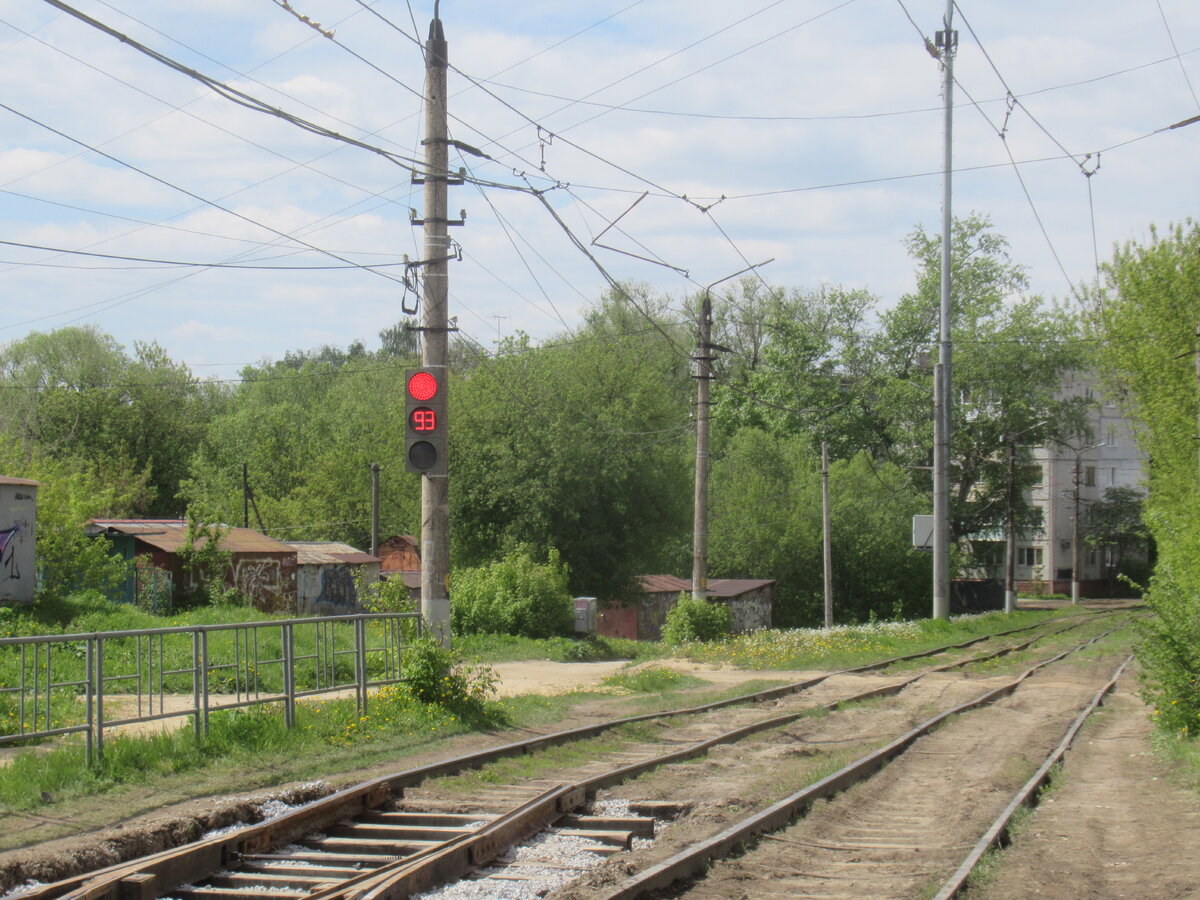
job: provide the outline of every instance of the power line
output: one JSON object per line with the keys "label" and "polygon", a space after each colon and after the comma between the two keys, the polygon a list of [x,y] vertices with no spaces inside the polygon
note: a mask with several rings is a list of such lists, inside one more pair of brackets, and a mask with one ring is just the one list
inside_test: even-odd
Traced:
{"label": "power line", "polygon": [[1176,58],[1178,60],[1181,73],[1195,104],[1200,108],[1200,100],[1186,68],[1183,64],[1170,24],[1166,16],[1162,6],[1161,0],[1155,0],[1162,21]]}
{"label": "power line", "polygon": [[[45,251],[65,255],[74,255],[104,259],[155,264],[164,267],[192,267],[210,269],[236,269],[298,271],[315,271],[357,269],[373,269],[389,267],[406,266],[406,262],[396,262],[365,264],[356,263],[341,265],[309,265],[305,266],[267,265],[247,263],[213,262],[199,262],[110,254],[5,240],[0,239],[0,245]],[[41,267],[80,268],[35,262],[10,263],[10,264]]]}

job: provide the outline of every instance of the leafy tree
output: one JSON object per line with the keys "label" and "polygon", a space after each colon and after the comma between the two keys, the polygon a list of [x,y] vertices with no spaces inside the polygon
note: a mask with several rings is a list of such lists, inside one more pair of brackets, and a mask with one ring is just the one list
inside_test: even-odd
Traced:
{"label": "leafy tree", "polygon": [[1138,649],[1145,696],[1155,707],[1162,725],[1176,733],[1194,737],[1200,730],[1200,570],[1200,499],[1196,444],[1197,398],[1193,361],[1196,322],[1200,322],[1200,224],[1191,221],[1160,231],[1153,228],[1147,244],[1129,243],[1117,249],[1111,263],[1104,267],[1104,284],[1090,296],[1089,321],[1101,341],[1099,350],[1111,382],[1110,389],[1123,399],[1126,412],[1138,421],[1137,440],[1148,458],[1148,489],[1145,517],[1157,549],[1157,563],[1146,599],[1157,615],[1142,623],[1145,637]]}
{"label": "leafy tree", "polygon": [[[994,232],[985,216],[974,215],[954,222],[951,313],[953,417],[951,463],[951,531],[956,539],[1000,524],[1007,506],[1007,458],[1000,451],[1010,435],[1023,434],[1018,457],[1028,454],[1023,448],[1081,436],[1084,430],[1084,400],[1058,395],[1066,372],[1087,366],[1077,317],[1069,308],[1024,294],[1029,285],[1024,267],[1011,260],[1006,239]],[[917,228],[909,238],[909,251],[918,264],[917,289],[882,316],[882,349],[889,373],[920,388],[916,396],[897,403],[890,411],[891,456],[908,465],[928,464],[932,445],[932,422],[927,406],[933,390],[931,367],[922,361],[931,358],[937,341],[940,295],[941,239]],[[1018,492],[1018,517],[1026,527],[1034,523]],[[923,401],[925,409],[913,410],[912,402]]]}
{"label": "leafy tree", "polygon": [[93,590],[110,596],[128,575],[127,563],[111,553],[107,540],[85,536],[84,526],[90,519],[128,516],[144,499],[148,492],[144,473],[132,472],[126,463],[111,461],[105,468],[76,459],[35,455],[30,457],[9,442],[0,445],[0,469],[6,474],[38,481],[35,559],[38,571],[37,603],[57,601],[76,591]]}
{"label": "leafy tree", "polygon": [[[673,352],[662,336],[622,299],[610,298],[590,314],[587,325],[574,337],[534,349],[523,335],[504,341],[497,357],[482,362],[450,386],[453,553],[456,566],[478,565],[522,544],[557,547],[570,568],[571,590],[616,599],[634,594],[634,575],[681,564],[687,553],[691,489],[688,359]],[[676,326],[658,323],[669,335]]]}
{"label": "leafy tree", "polygon": [[0,410],[0,432],[28,455],[46,454],[77,459],[102,468],[116,460],[127,461],[130,468],[145,473],[149,491],[137,498],[137,514],[169,515],[181,508],[177,498],[180,480],[185,476],[191,453],[220,402],[220,393],[212,386],[196,382],[186,366],[173,362],[158,344],[137,342],[132,357],[110,336],[87,326],[62,328],[48,333],[34,333],[0,350],[0,381],[13,401]]}
{"label": "leafy tree", "polygon": [[776,436],[806,434],[815,448],[828,438],[835,455],[845,456],[876,443],[879,431],[869,399],[871,386],[878,377],[877,352],[866,321],[879,300],[867,291],[827,285],[808,293],[773,290],[765,297],[755,284],[742,284],[740,301],[726,296],[736,312],[726,315],[724,328],[735,354],[731,359],[723,359],[723,380],[717,395],[719,425],[727,434],[746,426],[763,428]]}
{"label": "leafy tree", "polygon": [[521,547],[509,553],[499,562],[455,572],[452,581],[452,626],[457,634],[482,633],[509,634],[537,638],[546,638],[569,633],[573,623],[572,599],[567,586],[567,570],[556,550],[550,549],[546,564],[535,563],[529,547]]}
{"label": "leafy tree", "polygon": [[240,522],[242,517],[242,463],[248,464],[250,484],[267,530],[286,539],[337,539],[365,547],[370,537],[370,463],[381,465],[381,521],[386,533],[413,533],[419,522],[419,480],[404,472],[404,360],[366,358],[336,369],[331,363],[309,360],[297,369],[283,363],[245,369],[244,380],[222,414],[214,418],[205,438],[196,451],[182,492],[193,506],[213,521]]}
{"label": "leafy tree", "polygon": [[1087,505],[1083,539],[1088,547],[1106,554],[1111,557],[1111,567],[1114,574],[1122,574],[1140,584],[1144,584],[1150,548],[1150,534],[1144,520],[1144,491],[1129,487],[1108,487],[1103,499]]}
{"label": "leafy tree", "polygon": [[[760,429],[739,430],[714,466],[709,544],[711,573],[718,576],[776,578],[774,624],[781,627],[818,624],[823,618],[823,587],[821,500],[819,457],[809,449],[807,438],[799,436],[776,440]],[[861,453],[848,460],[835,460],[830,466],[831,530],[836,622],[922,613],[927,610],[930,574],[928,557],[911,549],[911,516],[926,509],[927,501],[910,486],[904,470]]]}
{"label": "leafy tree", "polygon": [[222,544],[229,531],[229,526],[206,522],[189,512],[183,543],[176,552],[181,562],[186,584],[177,588],[177,596],[182,605],[191,606],[214,604],[231,605],[240,599],[235,590],[226,586],[225,578],[232,565],[233,553],[222,548]]}

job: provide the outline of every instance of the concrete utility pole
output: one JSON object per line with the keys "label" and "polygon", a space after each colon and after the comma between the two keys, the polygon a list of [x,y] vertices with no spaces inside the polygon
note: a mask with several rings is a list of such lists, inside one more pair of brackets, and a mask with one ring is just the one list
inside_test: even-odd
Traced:
{"label": "concrete utility pole", "polygon": [[1080,535],[1080,481],[1081,451],[1076,451],[1073,472],[1073,505],[1071,601],[1072,605],[1078,605],[1080,598],[1080,572],[1081,558]]}
{"label": "concrete utility pole", "polygon": [[370,467],[371,477],[371,541],[370,552],[372,556],[378,557],[379,547],[379,508],[380,467],[378,463],[372,463]]}
{"label": "concrete utility pole", "polygon": [[950,610],[950,572],[949,565],[950,519],[949,513],[952,385],[951,372],[951,297],[952,179],[953,66],[957,46],[957,32],[952,29],[954,0],[947,0],[944,29],[936,33],[935,42],[943,68],[944,124],[944,177],[939,320],[939,348],[937,372],[935,376],[934,509],[933,584],[933,618],[948,619]]}
{"label": "concrete utility pole", "polygon": [[[451,254],[448,233],[448,141],[446,97],[448,50],[436,3],[426,45],[424,213],[424,274],[422,304],[422,367],[434,370],[442,384],[448,384],[448,264]],[[450,639],[449,560],[449,478],[447,474],[421,475],[421,615],[428,632],[447,647]]]}
{"label": "concrete utility pole", "polygon": [[1016,542],[1015,525],[1015,465],[1016,455],[1015,438],[1011,438],[1008,445],[1008,476],[1006,522],[1005,599],[1004,608],[1006,613],[1014,613],[1017,608],[1017,592],[1015,584],[1015,546]]}
{"label": "concrete utility pole", "polygon": [[697,364],[696,441],[693,554],[692,598],[702,600],[707,597],[707,506],[709,467],[710,383],[712,376],[712,352],[711,341],[712,309],[710,293],[707,289],[703,295],[699,320],[696,360]]}
{"label": "concrete utility pole", "polygon": [[824,616],[825,628],[833,627],[832,561],[831,544],[831,521],[828,447],[827,441],[822,441],[821,448],[822,501],[823,547]]}

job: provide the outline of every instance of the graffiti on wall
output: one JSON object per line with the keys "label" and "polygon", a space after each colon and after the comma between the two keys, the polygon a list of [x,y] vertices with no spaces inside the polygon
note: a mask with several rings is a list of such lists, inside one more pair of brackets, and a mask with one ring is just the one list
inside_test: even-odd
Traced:
{"label": "graffiti on wall", "polygon": [[22,574],[17,559],[17,550],[24,542],[25,532],[28,528],[28,523],[24,521],[17,521],[9,528],[0,530],[0,580],[21,580]]}
{"label": "graffiti on wall", "polygon": [[234,582],[237,590],[246,597],[264,604],[268,604],[279,597],[282,592],[282,566],[278,559],[238,559],[234,566]]}
{"label": "graffiti on wall", "polygon": [[323,604],[328,608],[343,608],[355,609],[357,602],[357,597],[354,578],[349,566],[324,566],[321,571],[321,590],[316,600],[316,604]]}

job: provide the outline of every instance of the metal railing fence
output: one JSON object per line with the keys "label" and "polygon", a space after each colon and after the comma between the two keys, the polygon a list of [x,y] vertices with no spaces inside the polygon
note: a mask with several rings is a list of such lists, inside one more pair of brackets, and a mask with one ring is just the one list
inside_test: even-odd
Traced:
{"label": "metal railing fence", "polygon": [[418,613],[378,613],[119,631],[0,638],[0,745],[70,734],[85,734],[87,761],[102,759],[105,731],[114,727],[190,715],[198,739],[208,733],[210,713],[272,703],[281,703],[287,727],[296,727],[296,699],[352,690],[359,715],[366,715],[369,689],[401,682],[401,656],[410,636],[421,636],[422,623]]}

